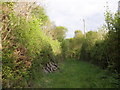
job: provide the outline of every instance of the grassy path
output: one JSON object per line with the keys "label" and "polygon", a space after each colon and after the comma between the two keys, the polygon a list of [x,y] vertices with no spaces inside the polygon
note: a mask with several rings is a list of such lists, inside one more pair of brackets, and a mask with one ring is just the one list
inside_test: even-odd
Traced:
{"label": "grassy path", "polygon": [[48,74],[44,74],[42,78],[41,79],[37,79],[36,82],[37,83],[39,87],[48,88],[108,88],[115,87],[112,83],[116,82],[114,78],[107,72],[102,70],[95,66],[86,62],[71,60],[66,60],[65,62],[60,64],[60,69],[61,67],[60,71]]}

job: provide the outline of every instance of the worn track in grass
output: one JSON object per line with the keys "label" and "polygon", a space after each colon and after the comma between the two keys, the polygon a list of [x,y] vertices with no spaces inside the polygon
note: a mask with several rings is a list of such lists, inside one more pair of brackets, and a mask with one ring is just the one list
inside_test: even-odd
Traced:
{"label": "worn track in grass", "polygon": [[117,82],[110,73],[104,70],[101,70],[100,68],[89,63],[76,60],[69,60],[69,59],[65,61],[60,64],[60,69],[59,71],[48,74],[44,74],[42,78],[38,78],[34,81],[35,87],[46,88],[112,88],[116,87],[113,83]]}

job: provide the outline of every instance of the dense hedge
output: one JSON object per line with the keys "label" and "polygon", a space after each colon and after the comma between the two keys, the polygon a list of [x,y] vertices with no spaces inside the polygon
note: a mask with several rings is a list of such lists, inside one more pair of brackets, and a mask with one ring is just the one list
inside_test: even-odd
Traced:
{"label": "dense hedge", "polygon": [[[3,14],[3,22],[4,26],[3,30],[2,31],[3,49],[2,54],[3,52],[2,59],[3,64],[2,73],[3,83],[3,87],[33,87],[31,86],[30,85],[30,81],[31,83],[33,78],[34,79],[36,74],[38,74],[35,72],[42,72],[42,66],[46,63],[51,60],[53,60],[57,62],[59,58],[57,60],[56,57],[61,53],[61,49],[60,44],[57,40],[51,40],[53,39],[45,35],[41,28],[41,24],[44,22],[40,20],[42,18],[37,18],[34,16],[33,16],[28,19],[25,18],[27,17],[16,15],[14,11],[11,10],[11,12]],[[4,4],[7,5],[9,4]],[[6,15],[6,18],[4,18],[5,17]],[[7,34],[7,38],[6,36]],[[42,74],[41,75],[42,77]]]}
{"label": "dense hedge", "polygon": [[[95,64],[98,65],[103,68],[106,68],[114,72],[119,73],[120,73],[120,62],[119,58],[120,58],[119,54],[120,50],[119,42],[120,36],[119,38],[120,32],[120,20],[118,16],[118,14],[115,14],[114,16],[108,12],[106,14],[106,28],[108,31],[104,38],[105,39],[101,39],[97,37],[99,36],[95,36],[95,33],[94,36],[96,37],[92,38],[93,35],[91,34],[91,36],[87,38],[87,36],[86,34],[86,39],[82,46],[80,59],[83,60],[90,61]],[[86,33],[88,34],[90,32]],[[96,41],[93,40],[97,39],[96,40]],[[91,37],[91,41],[90,39]]]}

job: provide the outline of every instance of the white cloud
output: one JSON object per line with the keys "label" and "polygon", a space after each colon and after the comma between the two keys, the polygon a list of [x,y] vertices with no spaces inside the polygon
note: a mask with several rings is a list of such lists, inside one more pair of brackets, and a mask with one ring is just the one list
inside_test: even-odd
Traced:
{"label": "white cloud", "polygon": [[101,25],[104,23],[104,13],[106,8],[103,6],[106,6],[106,2],[108,1],[108,6],[111,8],[109,9],[115,12],[117,10],[117,6],[118,0],[45,0],[44,4],[45,4],[46,7],[45,8],[48,16],[50,17],[51,21],[54,21],[57,26],[65,26],[69,30],[67,34],[67,37],[72,37],[74,36],[74,32],[76,29],[83,30],[83,24],[82,19],[85,19],[86,21],[86,23],[87,31],[91,30],[95,30],[96,29]]}

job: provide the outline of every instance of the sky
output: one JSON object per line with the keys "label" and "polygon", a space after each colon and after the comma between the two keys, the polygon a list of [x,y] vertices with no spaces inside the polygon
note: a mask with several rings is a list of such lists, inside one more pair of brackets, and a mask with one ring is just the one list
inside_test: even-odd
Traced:
{"label": "sky", "polygon": [[[83,22],[83,18],[85,21],[86,32],[91,31],[89,30],[95,31],[101,26],[105,23],[104,16],[104,12],[105,14],[106,7],[105,7],[106,5],[110,7],[109,8],[113,13],[117,11],[118,7],[118,1],[120,0],[44,0],[43,2],[42,0],[42,5],[44,6],[46,13],[49,17],[51,21],[55,23],[56,26],[63,26],[67,28],[68,30],[68,32],[66,34],[66,38],[70,38],[74,37],[74,32],[75,30],[79,30],[83,31],[84,30],[83,25],[84,25]],[[107,2],[109,3],[106,3]]]}

